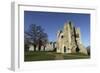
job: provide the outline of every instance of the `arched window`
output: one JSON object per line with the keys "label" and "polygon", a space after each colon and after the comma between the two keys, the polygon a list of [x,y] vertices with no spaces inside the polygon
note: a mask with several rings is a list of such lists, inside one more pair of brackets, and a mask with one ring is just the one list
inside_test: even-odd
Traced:
{"label": "arched window", "polygon": [[62,34],[61,38],[62,40],[64,36]]}

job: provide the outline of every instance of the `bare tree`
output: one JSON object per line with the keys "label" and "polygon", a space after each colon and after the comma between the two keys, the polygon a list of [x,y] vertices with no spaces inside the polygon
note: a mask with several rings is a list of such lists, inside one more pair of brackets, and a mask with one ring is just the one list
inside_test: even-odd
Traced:
{"label": "bare tree", "polygon": [[44,51],[46,46],[46,45],[48,42],[48,35],[45,33],[43,33],[42,40],[42,46],[44,46]]}
{"label": "bare tree", "polygon": [[37,46],[40,51],[41,47],[41,46],[45,46],[47,42],[48,38],[47,34],[45,33],[44,32],[44,31],[41,26],[36,26],[35,24],[31,24],[28,31],[25,31],[25,35],[26,33],[29,37],[28,36],[29,41],[33,44],[34,48],[34,51],[36,51],[36,48]]}

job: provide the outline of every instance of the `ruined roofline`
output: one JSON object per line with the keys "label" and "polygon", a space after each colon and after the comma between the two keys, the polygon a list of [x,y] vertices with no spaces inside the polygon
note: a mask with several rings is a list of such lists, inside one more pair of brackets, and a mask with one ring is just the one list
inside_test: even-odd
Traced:
{"label": "ruined roofline", "polygon": [[65,28],[66,27],[70,26],[72,28],[74,27],[77,28],[73,25],[75,24],[71,21],[68,21],[64,23]]}
{"label": "ruined roofline", "polygon": [[76,29],[80,31],[80,27],[76,27],[72,21],[68,21],[64,23],[64,27],[65,26],[71,25],[70,26],[75,28]]}
{"label": "ruined roofline", "polygon": [[73,22],[72,21],[68,21],[63,24],[67,25],[69,24],[73,25]]}
{"label": "ruined roofline", "polygon": [[62,32],[70,27],[70,29],[75,29],[75,31],[77,31],[81,33],[80,28],[81,27],[75,27],[73,22],[71,21],[69,21],[65,23],[63,29],[62,30],[58,30],[57,35],[57,37],[59,37],[61,33],[64,33]]}

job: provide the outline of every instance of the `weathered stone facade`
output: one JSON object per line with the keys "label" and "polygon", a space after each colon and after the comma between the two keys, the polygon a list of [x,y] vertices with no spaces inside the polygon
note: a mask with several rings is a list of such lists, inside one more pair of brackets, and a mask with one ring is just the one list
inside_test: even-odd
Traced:
{"label": "weathered stone facade", "polygon": [[87,50],[83,45],[81,41],[81,35],[80,28],[75,28],[75,26],[71,23],[73,22],[67,22],[69,23],[65,23],[64,26],[63,30],[58,31],[57,36],[57,40],[56,45],[57,43],[57,51],[56,49],[57,53],[77,53],[78,52],[82,53],[87,54]]}

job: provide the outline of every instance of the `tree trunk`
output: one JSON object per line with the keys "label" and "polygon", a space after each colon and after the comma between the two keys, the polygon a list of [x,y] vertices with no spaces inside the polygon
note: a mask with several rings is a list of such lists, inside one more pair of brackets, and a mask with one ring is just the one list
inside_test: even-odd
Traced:
{"label": "tree trunk", "polygon": [[36,45],[34,45],[34,51],[36,51]]}
{"label": "tree trunk", "polygon": [[38,48],[40,52],[41,49],[41,45],[40,44]]}

